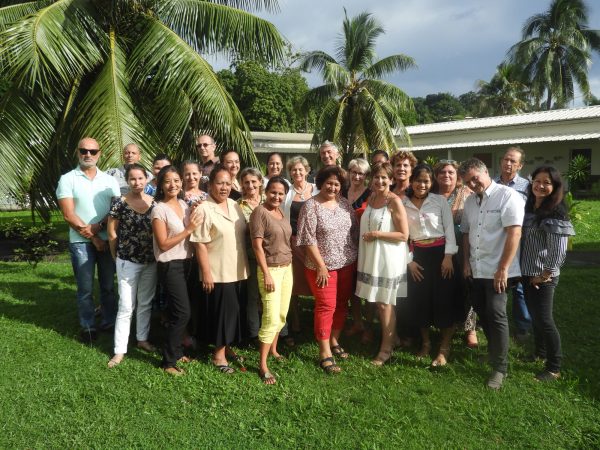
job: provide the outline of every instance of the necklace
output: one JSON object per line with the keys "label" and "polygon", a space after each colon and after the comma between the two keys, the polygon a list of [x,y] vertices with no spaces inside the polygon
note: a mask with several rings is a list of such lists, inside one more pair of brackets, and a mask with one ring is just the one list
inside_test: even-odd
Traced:
{"label": "necklace", "polygon": [[298,191],[294,185],[293,186],[295,193],[299,195],[301,200],[304,201],[305,199],[304,193],[306,190],[308,186],[308,183],[305,183],[305,184],[301,191]]}
{"label": "necklace", "polygon": [[[386,194],[383,205],[379,208],[374,208],[372,203],[374,203],[375,198],[373,198],[373,200],[371,204],[369,209],[368,224],[368,230],[370,231],[381,231],[382,223],[385,215],[386,209],[386,207],[388,203],[388,195]],[[376,230],[371,230],[372,216],[373,210],[378,210],[381,209],[382,211],[381,215],[380,215]],[[377,221],[377,219],[375,216],[375,221]]]}

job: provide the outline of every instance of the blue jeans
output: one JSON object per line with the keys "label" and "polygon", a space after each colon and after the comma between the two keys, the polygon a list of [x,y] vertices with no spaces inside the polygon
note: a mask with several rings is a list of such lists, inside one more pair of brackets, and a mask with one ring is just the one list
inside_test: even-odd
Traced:
{"label": "blue jeans", "polygon": [[516,334],[525,334],[529,332],[532,326],[532,321],[525,299],[523,283],[519,282],[512,290],[512,312],[513,318],[516,328]]}
{"label": "blue jeans", "polygon": [[100,291],[100,300],[102,316],[101,327],[108,327],[114,325],[116,314],[116,307],[114,283],[115,265],[109,250],[98,252],[92,243],[83,242],[69,243],[72,264],[77,286],[77,300],[80,324],[83,329],[95,330],[95,308],[93,296],[94,275],[96,264],[98,268],[98,276]]}

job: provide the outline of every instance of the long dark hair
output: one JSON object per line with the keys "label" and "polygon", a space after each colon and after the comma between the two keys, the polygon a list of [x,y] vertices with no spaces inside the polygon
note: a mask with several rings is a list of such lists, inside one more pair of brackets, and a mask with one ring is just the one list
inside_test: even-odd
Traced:
{"label": "long dark hair", "polygon": [[553,218],[568,219],[568,213],[567,208],[564,202],[564,184],[560,172],[554,166],[548,165],[544,165],[535,169],[531,175],[532,181],[540,173],[546,173],[551,180],[553,188],[552,193],[543,200],[539,208],[534,208],[536,199],[532,190],[533,186],[533,182],[528,186],[528,196],[525,207],[526,212],[533,212],[536,216],[536,221],[539,223],[542,219],[549,218]]}
{"label": "long dark hair", "polygon": [[409,180],[410,184],[406,192],[407,198],[412,198],[414,195],[414,191],[412,187],[412,183],[415,179],[419,177],[420,174],[424,172],[428,174],[430,178],[431,184],[430,189],[428,193],[430,193],[433,186],[434,177],[432,168],[427,164],[420,163],[416,165],[412,170],[411,177],[410,175]]}
{"label": "long dark hair", "polygon": [[[155,202],[163,201],[165,196],[163,189],[163,184],[165,176],[169,173],[175,173],[182,179],[181,173],[179,171],[175,166],[171,165],[167,165],[160,170],[157,176],[157,187],[155,195]],[[183,181],[182,183],[182,188],[179,193],[177,197],[183,200]]]}

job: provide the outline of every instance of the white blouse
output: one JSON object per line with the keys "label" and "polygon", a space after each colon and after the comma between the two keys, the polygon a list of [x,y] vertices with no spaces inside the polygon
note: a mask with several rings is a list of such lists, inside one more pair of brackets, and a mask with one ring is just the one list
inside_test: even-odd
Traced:
{"label": "white blouse", "polygon": [[458,250],[454,230],[454,226],[452,213],[446,199],[441,195],[429,193],[419,210],[406,195],[402,200],[406,210],[409,228],[410,240],[417,241],[431,239],[445,238],[445,254],[456,254]]}

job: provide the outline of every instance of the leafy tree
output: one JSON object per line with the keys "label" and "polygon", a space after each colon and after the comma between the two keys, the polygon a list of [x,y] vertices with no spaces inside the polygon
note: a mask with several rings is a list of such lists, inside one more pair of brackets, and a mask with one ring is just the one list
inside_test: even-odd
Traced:
{"label": "leafy tree", "polygon": [[461,104],[466,112],[467,116],[476,117],[478,113],[478,107],[480,99],[478,93],[474,91],[469,91],[459,96],[458,100]]}
{"label": "leafy tree", "polygon": [[588,13],[586,5],[583,0],[552,0],[549,8],[546,12],[532,16],[525,22],[522,32],[522,40],[509,49],[508,60],[519,67],[523,67],[523,82],[531,88],[534,97],[541,99],[546,95],[545,108],[563,107],[574,98],[574,82],[578,85],[586,100],[591,95],[588,80],[588,70],[591,63],[591,50],[600,51],[600,31],[588,29]]}
{"label": "leafy tree", "polygon": [[496,72],[490,82],[479,80],[479,113],[483,116],[489,116],[515,114],[522,113],[530,109],[528,98],[530,92],[526,85],[520,81],[520,75],[515,65],[504,62],[499,65]]}
{"label": "leafy tree", "polygon": [[335,53],[336,59],[322,51],[313,51],[306,54],[301,62],[301,68],[306,71],[316,69],[322,75],[324,84],[309,91],[304,99],[303,106],[304,112],[311,108],[321,111],[313,138],[313,145],[317,145],[325,139],[332,141],[339,145],[346,161],[356,153],[361,153],[366,156],[373,149],[394,150],[396,146],[394,134],[399,133],[402,140],[409,141],[402,119],[402,112],[413,107],[411,99],[398,87],[380,79],[396,71],[403,71],[416,66],[413,58],[400,54],[392,55],[376,61],[375,46],[376,39],[384,33],[384,29],[369,13],[363,12],[350,20],[346,14],[343,24],[343,33],[340,37]]}
{"label": "leafy tree", "polygon": [[234,64],[231,70],[222,70],[217,74],[229,92],[245,118],[251,130],[258,131],[300,132],[306,130],[306,117],[299,112],[297,107],[303,97],[308,90],[308,85],[298,69],[283,67],[270,71],[262,64],[255,61],[245,61]]}
{"label": "leafy tree", "polygon": [[234,146],[247,161],[255,161],[248,127],[233,101],[201,53],[230,52],[245,58],[264,60],[276,59],[282,57],[283,39],[272,24],[249,13],[250,10],[277,10],[277,0],[86,0],[15,2],[0,9],[0,78],[10,79],[11,89],[0,100],[0,147],[3,153],[0,164],[3,181],[11,192],[29,191],[36,203],[53,198],[56,181],[75,161],[72,151],[81,136],[92,136],[98,140],[103,150],[102,165],[111,167],[120,164],[121,148],[128,143],[137,141],[149,159],[155,151],[167,151],[176,159],[193,155],[194,134],[210,132],[222,146]]}
{"label": "leafy tree", "polygon": [[449,93],[438,93],[436,94],[430,94],[426,96],[424,102],[434,122],[440,122],[454,120],[463,119],[465,115],[465,111],[462,105],[456,97]]}

